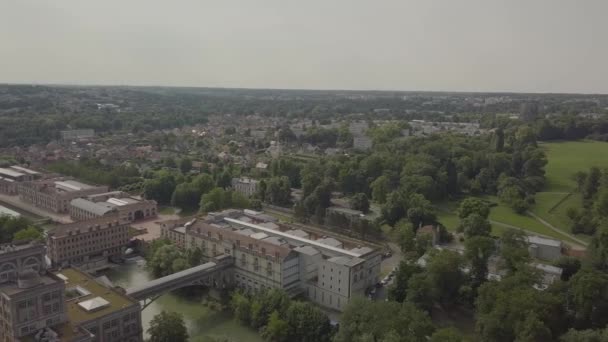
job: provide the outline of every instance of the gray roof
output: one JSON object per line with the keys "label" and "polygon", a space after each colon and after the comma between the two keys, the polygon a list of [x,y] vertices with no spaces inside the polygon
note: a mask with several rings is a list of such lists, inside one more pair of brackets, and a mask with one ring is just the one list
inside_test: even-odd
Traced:
{"label": "gray roof", "polygon": [[294,251],[304,254],[312,256],[320,253],[320,251],[319,251],[313,247],[308,245],[305,245],[300,247],[294,248]]}
{"label": "gray roof", "polygon": [[279,246],[287,244],[287,243],[284,239],[274,236],[270,236],[263,239],[262,240],[270,243]]}
{"label": "gray roof", "polygon": [[95,215],[102,216],[114,210],[114,207],[105,203],[107,202],[98,203],[94,202],[81,198],[76,198],[71,201],[70,204],[75,207],[95,214]]}
{"label": "gray roof", "polygon": [[537,236],[529,236],[527,241],[531,244],[542,245],[557,247],[561,247],[562,244],[561,241]]}
{"label": "gray roof", "polygon": [[328,238],[324,238],[316,240],[317,243],[319,243],[330,246],[335,247],[339,247],[341,248],[343,244],[339,241],[338,240],[331,237],[326,237]]}
{"label": "gray roof", "polygon": [[330,262],[341,265],[348,266],[354,266],[366,260],[359,258],[351,258],[343,256],[336,256],[338,257],[333,257],[327,260]]}

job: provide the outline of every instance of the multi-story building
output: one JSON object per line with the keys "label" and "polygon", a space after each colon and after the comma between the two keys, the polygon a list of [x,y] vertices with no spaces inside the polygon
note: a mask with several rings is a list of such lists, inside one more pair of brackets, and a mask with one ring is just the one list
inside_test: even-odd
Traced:
{"label": "multi-story building", "polygon": [[126,295],[119,290],[97,281],[89,275],[74,268],[69,268],[55,272],[55,276],[64,280],[66,288],[66,309],[70,324],[85,330],[92,335],[91,342],[113,342],[117,341],[132,342],[142,341],[141,309],[138,301]]}
{"label": "multi-story building", "polygon": [[79,266],[87,268],[102,267],[109,258],[116,257],[120,257],[124,251],[129,240],[129,222],[120,219],[117,215],[107,217],[103,217],[69,224],[60,225],[48,232],[47,236],[48,256],[50,259],[53,267],[65,267],[70,265]]}
{"label": "multi-story building", "polygon": [[237,192],[249,197],[253,196],[257,193],[259,181],[250,178],[245,177],[241,178],[233,178],[231,184],[232,188]]}
{"label": "multi-story building", "polygon": [[46,271],[45,254],[45,246],[40,244],[30,243],[19,245],[0,245],[0,341],[5,342],[22,341],[44,328],[50,328],[59,327],[67,322],[65,303],[65,285],[63,280]]}
{"label": "multi-story building", "polygon": [[380,270],[381,256],[378,251],[367,247],[351,246],[334,238],[318,236],[300,230],[261,220],[255,215],[247,215],[242,211],[228,210],[220,213],[212,213],[205,218],[188,222],[175,222],[164,227],[166,237],[171,238],[170,231],[177,227],[183,228],[183,232],[178,239],[185,239],[185,248],[200,248],[204,257],[209,260],[222,254],[234,257],[234,279],[237,286],[252,291],[268,288],[281,288],[291,295],[304,294],[311,300],[325,307],[341,311],[353,296],[364,295],[366,290],[374,286],[378,281]]}
{"label": "multi-story building", "polygon": [[153,218],[157,216],[157,205],[156,201],[150,200],[144,200],[131,196],[127,193],[119,191],[90,195],[85,198],[76,198],[70,201],[70,205],[69,209],[70,215],[73,220],[84,220],[117,214],[121,220],[125,220],[131,222],[143,219]]}
{"label": "multi-story building", "polygon": [[83,197],[90,195],[108,192],[108,186],[95,186],[89,185],[70,179],[57,178],[55,179],[49,179],[23,182],[18,184],[18,192],[22,200],[32,204],[37,207],[52,211],[58,213],[68,213],[70,204],[73,199]]}
{"label": "multi-story building", "polygon": [[35,171],[15,165],[7,168],[0,168],[0,193],[11,195],[18,195],[18,184],[22,182],[35,180],[41,176],[40,172]]}

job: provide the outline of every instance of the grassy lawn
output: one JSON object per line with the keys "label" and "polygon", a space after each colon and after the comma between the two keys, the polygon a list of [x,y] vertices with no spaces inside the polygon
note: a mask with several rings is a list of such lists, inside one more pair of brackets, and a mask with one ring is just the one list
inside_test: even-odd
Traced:
{"label": "grassy lawn", "polygon": [[[497,205],[491,208],[489,219],[495,221],[492,225],[492,235],[501,236],[503,232],[510,228],[507,226],[512,226],[527,230],[532,232],[562,240],[569,242],[576,242],[555,232],[533,218],[527,215],[521,215],[517,214],[510,208],[499,202],[495,196],[483,196],[482,198],[497,204]],[[437,211],[438,221],[444,225],[449,231],[454,231],[459,223],[459,219],[456,214],[456,210],[458,207],[458,202],[450,202],[440,204]]]}
{"label": "grassy lawn", "polygon": [[[566,214],[568,208],[573,207],[577,208],[581,206],[581,195],[577,193],[572,194],[566,198],[567,195],[544,192],[540,192],[536,194],[536,204],[531,209],[532,212],[559,229],[567,233],[571,233],[569,228],[570,226],[570,220]],[[577,238],[581,239],[588,242],[591,240],[589,236],[582,234],[576,234]]]}
{"label": "grassy lawn", "polygon": [[546,175],[547,183],[545,191],[552,192],[570,192],[575,188],[576,184],[572,177],[578,171],[587,171],[591,166],[608,167],[608,143],[595,141],[570,141],[568,142],[561,142],[541,143],[540,146],[544,149],[547,156],[548,163],[546,167]]}
{"label": "grassy lawn", "polygon": [[166,215],[171,215],[175,213],[176,209],[172,207],[159,207],[158,212],[159,214]]}

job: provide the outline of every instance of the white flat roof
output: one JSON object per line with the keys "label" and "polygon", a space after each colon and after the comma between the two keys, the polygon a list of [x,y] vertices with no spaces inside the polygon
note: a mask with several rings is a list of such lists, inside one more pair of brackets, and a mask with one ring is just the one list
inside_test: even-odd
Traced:
{"label": "white flat roof", "polygon": [[17,177],[24,176],[25,174],[9,169],[5,168],[0,168],[0,174],[3,174],[12,177]]}
{"label": "white flat roof", "polygon": [[39,174],[39,172],[29,169],[14,165],[9,168],[16,170],[30,174],[34,175]]}
{"label": "white flat roof", "polygon": [[362,254],[355,252],[317,242],[309,239],[296,236],[279,231],[274,230],[255,224],[241,221],[229,218],[224,218],[225,221],[265,232],[271,235],[275,235],[294,240],[316,247],[321,248],[338,253],[346,255],[353,257],[358,257],[362,256]]}

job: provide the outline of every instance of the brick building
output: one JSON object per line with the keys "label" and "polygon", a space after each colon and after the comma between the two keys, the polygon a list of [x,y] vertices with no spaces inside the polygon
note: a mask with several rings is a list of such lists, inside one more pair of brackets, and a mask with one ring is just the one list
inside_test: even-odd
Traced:
{"label": "brick building", "polygon": [[106,261],[110,258],[121,256],[124,251],[129,240],[129,222],[122,220],[116,215],[104,217],[67,224],[60,225],[48,232],[47,238],[48,256],[50,259],[53,267],[81,266],[85,268],[90,268]]}

